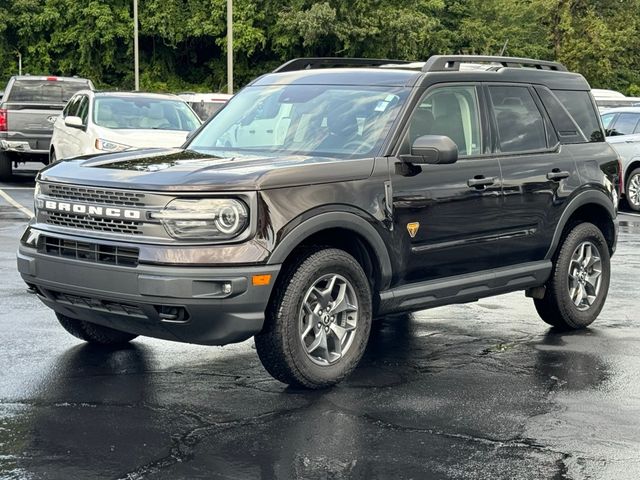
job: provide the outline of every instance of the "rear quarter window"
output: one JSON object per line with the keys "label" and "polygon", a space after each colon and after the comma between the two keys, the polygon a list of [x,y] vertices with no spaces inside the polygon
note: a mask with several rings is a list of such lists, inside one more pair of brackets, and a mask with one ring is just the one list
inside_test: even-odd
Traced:
{"label": "rear quarter window", "polygon": [[599,142],[604,141],[604,133],[602,132],[598,118],[598,114],[588,91],[554,90],[554,94],[573,118],[576,123],[580,128],[588,142]]}

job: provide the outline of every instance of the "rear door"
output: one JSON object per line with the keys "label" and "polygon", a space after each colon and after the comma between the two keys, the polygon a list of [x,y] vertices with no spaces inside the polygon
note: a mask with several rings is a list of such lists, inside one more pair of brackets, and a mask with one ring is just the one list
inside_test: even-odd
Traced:
{"label": "rear door", "polygon": [[[486,84],[485,88],[489,99],[490,114],[497,141],[495,147],[499,160],[503,177],[504,206],[502,212],[503,238],[500,243],[501,255],[497,266],[507,266],[543,260],[551,244],[555,229],[569,196],[581,184],[574,159],[567,145],[561,143],[538,93],[530,86],[519,84]],[[586,142],[579,129],[556,99],[554,106],[565,114],[565,125],[557,129],[566,135],[566,141],[577,138]],[[545,95],[555,98],[548,89],[544,89]]]}
{"label": "rear door", "polygon": [[[478,84],[441,84],[430,88],[422,96],[412,114],[397,156],[390,159],[390,172],[392,191],[393,228],[395,239],[393,247],[402,263],[399,269],[405,276],[397,280],[399,284],[425,281],[491,269],[500,255],[494,242],[499,228],[501,203],[501,184],[499,163],[496,158],[486,153],[488,144],[487,125],[483,107],[484,100]],[[458,146],[459,158],[456,163],[448,165],[409,165],[400,157],[410,152],[410,146],[417,137],[428,135],[448,135]]]}

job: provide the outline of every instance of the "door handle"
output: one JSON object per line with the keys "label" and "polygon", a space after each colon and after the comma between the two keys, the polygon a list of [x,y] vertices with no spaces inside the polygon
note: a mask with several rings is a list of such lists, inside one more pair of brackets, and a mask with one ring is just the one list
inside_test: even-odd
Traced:
{"label": "door handle", "polygon": [[486,188],[486,187],[494,184],[497,178],[495,177],[486,177],[483,175],[477,175],[473,178],[467,180],[467,185],[472,188],[481,189]]}
{"label": "door handle", "polygon": [[547,173],[546,177],[548,180],[557,181],[568,178],[570,176],[570,172],[566,171],[561,171],[560,169],[556,168],[549,172]]}

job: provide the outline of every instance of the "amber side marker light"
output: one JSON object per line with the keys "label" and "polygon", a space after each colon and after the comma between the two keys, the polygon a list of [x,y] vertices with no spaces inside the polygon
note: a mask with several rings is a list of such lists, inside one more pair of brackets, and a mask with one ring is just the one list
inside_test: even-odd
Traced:
{"label": "amber side marker light", "polygon": [[264,286],[269,285],[271,278],[271,274],[265,274],[263,275],[256,275],[252,276],[252,285],[255,286]]}

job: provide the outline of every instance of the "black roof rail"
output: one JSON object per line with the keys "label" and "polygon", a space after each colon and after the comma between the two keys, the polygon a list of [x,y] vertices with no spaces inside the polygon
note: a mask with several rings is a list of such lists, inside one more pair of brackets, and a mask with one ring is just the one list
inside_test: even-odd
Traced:
{"label": "black roof rail", "polygon": [[567,71],[566,67],[560,63],[548,61],[524,58],[497,56],[463,55],[434,55],[429,58],[422,69],[423,72],[459,71],[461,63],[494,63],[499,64],[504,67],[532,67],[540,70],[561,71]]}
{"label": "black roof rail", "polygon": [[406,64],[411,62],[401,60],[381,59],[355,58],[327,57],[310,57],[306,58],[299,58],[293,59],[281,65],[272,72],[277,73],[301,70],[310,69],[348,67],[376,67],[381,65],[394,64]]}

